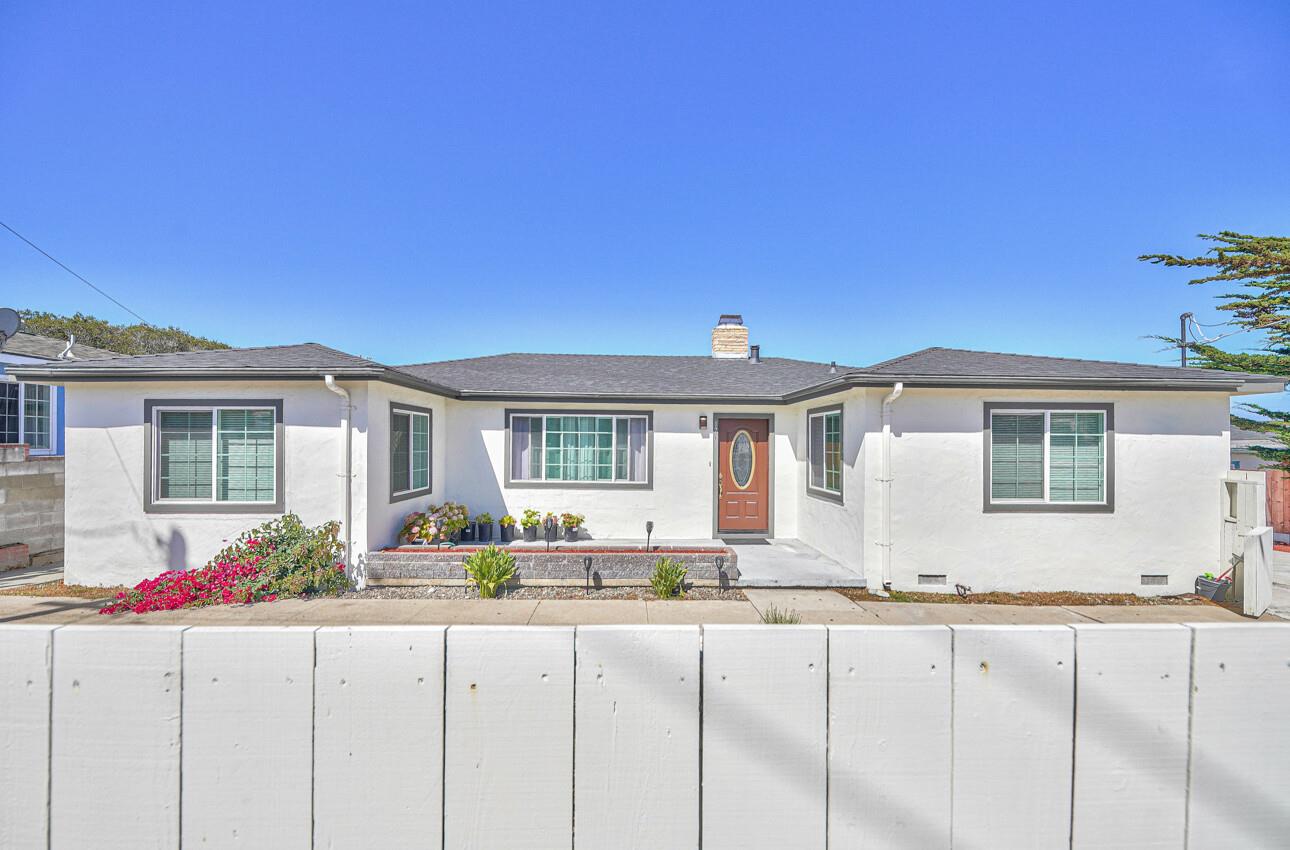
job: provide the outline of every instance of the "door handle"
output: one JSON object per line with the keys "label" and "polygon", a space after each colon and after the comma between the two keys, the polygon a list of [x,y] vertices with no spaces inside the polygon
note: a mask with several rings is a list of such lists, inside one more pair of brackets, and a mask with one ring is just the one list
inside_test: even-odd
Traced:
{"label": "door handle", "polygon": [[723,495],[723,491],[724,475],[721,473],[719,473],[718,480],[718,496],[720,499]]}

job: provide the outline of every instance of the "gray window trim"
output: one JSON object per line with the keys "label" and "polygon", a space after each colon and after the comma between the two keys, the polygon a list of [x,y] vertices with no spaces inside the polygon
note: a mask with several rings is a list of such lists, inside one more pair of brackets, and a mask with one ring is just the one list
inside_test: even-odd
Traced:
{"label": "gray window trim", "polygon": [[[1021,400],[1008,402],[986,402],[983,406],[983,477],[982,481],[983,511],[987,513],[1057,513],[1068,514],[1091,513],[1114,513],[1115,495],[1115,452],[1114,403],[1034,402]],[[1047,411],[1080,410],[1101,411],[1105,414],[1106,476],[1106,501],[1100,504],[1074,503],[1020,503],[992,502],[990,497],[991,443],[991,417],[994,412],[1012,411]],[[1044,475],[1049,474],[1045,465]]]}
{"label": "gray window trim", "polygon": [[[144,513],[163,514],[189,514],[193,515],[224,514],[258,515],[285,512],[285,431],[282,399],[213,398],[179,399],[144,399],[143,419],[144,431]],[[156,483],[154,476],[154,409],[170,407],[246,407],[273,408],[275,417],[275,501],[271,503],[169,502],[156,501]]]}
{"label": "gray window trim", "polygon": [[[775,453],[776,434],[775,427],[775,413],[751,413],[715,412],[712,416],[711,440],[713,444],[712,479],[712,530],[714,538],[747,539],[766,539],[775,537],[775,482],[776,476]],[[719,424],[722,419],[760,419],[768,422],[768,463],[769,467],[768,484],[768,526],[765,532],[721,531],[719,524],[719,497],[720,451]]]}
{"label": "gray window trim", "polygon": [[[506,489],[579,489],[602,490],[652,490],[654,478],[654,435],[652,410],[629,410],[625,409],[603,410],[579,408],[505,408],[504,413],[504,485]],[[512,443],[511,420],[513,415],[545,416],[550,415],[573,416],[628,416],[645,417],[646,423],[647,478],[645,482],[597,482],[581,481],[513,480],[511,465],[511,447]]]}
{"label": "gray window trim", "polygon": [[[433,411],[427,408],[391,401],[389,405],[389,421],[390,427],[387,451],[390,493],[389,504],[429,495],[433,489],[433,451],[434,445],[433,426]],[[426,415],[428,419],[428,444],[427,487],[395,493],[393,481],[393,443],[394,415],[399,411]],[[409,458],[412,449],[409,445]]]}
{"label": "gray window trim", "polygon": [[[838,504],[844,504],[845,482],[845,416],[843,403],[834,404],[810,409],[806,412],[806,452],[807,456],[806,483],[806,491],[809,496]],[[837,492],[822,488],[818,488],[812,485],[810,474],[810,423],[812,416],[838,412],[840,421],[840,433],[843,444],[843,468]]]}

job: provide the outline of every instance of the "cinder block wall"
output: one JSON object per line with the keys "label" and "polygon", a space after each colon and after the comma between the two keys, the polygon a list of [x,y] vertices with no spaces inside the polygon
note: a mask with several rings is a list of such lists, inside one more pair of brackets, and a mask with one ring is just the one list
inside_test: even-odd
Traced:
{"label": "cinder block wall", "polygon": [[64,543],[64,508],[65,466],[63,457],[30,457],[27,445],[0,444],[0,546],[26,543],[33,563],[45,563],[60,560]]}

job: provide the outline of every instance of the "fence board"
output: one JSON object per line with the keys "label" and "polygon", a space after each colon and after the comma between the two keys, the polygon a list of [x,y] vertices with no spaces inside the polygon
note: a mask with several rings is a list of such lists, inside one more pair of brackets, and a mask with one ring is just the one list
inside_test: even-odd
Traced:
{"label": "fence board", "polygon": [[50,768],[50,715],[52,680],[52,637],[55,627],[31,625],[0,626],[0,848],[46,848],[48,841],[48,799]]}
{"label": "fence board", "polygon": [[1184,846],[1190,673],[1191,631],[1181,625],[1076,625],[1076,710],[1072,836],[1074,848],[1175,848]]}
{"label": "fence board", "polygon": [[445,715],[445,782],[444,845],[452,849],[569,848],[573,814],[573,747],[574,629],[570,627],[466,627],[450,628],[447,640]]}
{"label": "fence board", "polygon": [[585,777],[575,784],[576,842],[577,848],[697,848],[699,837],[699,747],[701,633],[697,626],[604,626],[577,628],[575,777]]}
{"label": "fence board", "polygon": [[708,626],[704,627],[702,837],[705,850],[772,848],[792,847],[799,850],[824,848],[826,835],[827,737],[827,630],[821,626]]}
{"label": "fence board", "polygon": [[310,628],[246,628],[194,627],[184,632],[182,842],[185,847],[210,846],[271,847],[280,850],[311,847],[314,630]]}
{"label": "fence board", "polygon": [[952,632],[944,626],[849,626],[829,628],[829,843],[831,847],[891,847],[946,848],[950,847],[952,676]]}
{"label": "fence board", "polygon": [[67,626],[54,633],[54,672],[52,721],[51,848],[177,848],[179,843],[180,793],[181,626]]}
{"label": "fence board", "polygon": [[443,695],[445,627],[385,627],[323,628],[316,632],[314,774],[314,846],[338,850],[346,848],[436,848],[442,846]]}
{"label": "fence board", "polygon": [[1290,717],[1290,624],[1206,624],[1194,626],[1191,773],[1188,819],[1189,849],[1196,850],[1211,848],[1283,848],[1290,833],[1290,735],[1286,732]]}
{"label": "fence board", "polygon": [[953,843],[955,848],[1025,848],[1069,847],[1072,779],[1072,733],[1074,690],[1074,631],[1064,626],[954,626],[954,714]]}

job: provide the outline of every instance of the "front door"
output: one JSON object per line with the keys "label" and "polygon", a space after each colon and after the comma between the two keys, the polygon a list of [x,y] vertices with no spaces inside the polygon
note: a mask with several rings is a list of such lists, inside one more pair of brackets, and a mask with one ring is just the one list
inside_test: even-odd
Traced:
{"label": "front door", "polygon": [[724,417],[718,420],[718,533],[769,533],[769,421],[765,419],[737,419]]}

